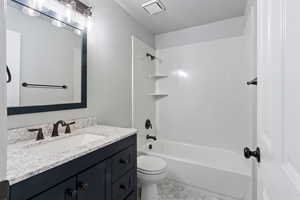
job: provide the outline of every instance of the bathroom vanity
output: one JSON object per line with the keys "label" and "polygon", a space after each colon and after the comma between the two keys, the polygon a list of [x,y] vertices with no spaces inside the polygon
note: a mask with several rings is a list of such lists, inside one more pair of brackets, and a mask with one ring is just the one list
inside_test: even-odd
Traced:
{"label": "bathroom vanity", "polygon": [[53,138],[47,138],[43,141],[28,140],[19,142],[9,145],[8,152],[8,178],[10,182],[10,200],[76,200],[135,200],[137,197],[137,166],[136,161],[137,155],[136,130],[104,126],[94,126],[76,130],[70,135],[63,135]]}

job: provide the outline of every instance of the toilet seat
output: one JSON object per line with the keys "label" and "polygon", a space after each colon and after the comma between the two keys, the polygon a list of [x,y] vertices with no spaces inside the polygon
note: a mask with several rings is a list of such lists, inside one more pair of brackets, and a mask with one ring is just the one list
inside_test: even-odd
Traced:
{"label": "toilet seat", "polygon": [[138,171],[139,173],[151,175],[160,174],[165,172],[167,167],[167,163],[162,159],[157,157],[151,156],[139,156],[137,161],[137,165]]}

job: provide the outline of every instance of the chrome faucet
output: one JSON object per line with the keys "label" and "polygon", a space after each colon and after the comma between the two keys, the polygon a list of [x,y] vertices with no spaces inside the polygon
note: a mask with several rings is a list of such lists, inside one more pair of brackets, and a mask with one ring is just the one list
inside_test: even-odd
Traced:
{"label": "chrome faucet", "polygon": [[53,123],[53,129],[51,137],[55,137],[59,136],[58,133],[58,129],[59,125],[66,126],[66,122],[62,120],[57,121],[54,125]]}

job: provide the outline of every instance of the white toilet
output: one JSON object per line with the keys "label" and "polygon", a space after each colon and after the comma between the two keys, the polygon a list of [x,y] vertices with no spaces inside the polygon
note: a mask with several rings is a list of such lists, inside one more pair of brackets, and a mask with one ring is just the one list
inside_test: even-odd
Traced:
{"label": "white toilet", "polygon": [[159,183],[166,177],[167,173],[167,162],[162,159],[157,157],[144,155],[143,156],[139,156],[137,160],[137,164],[138,172],[137,171],[139,181],[140,181],[142,188],[141,200],[158,200],[158,195],[157,184]]}

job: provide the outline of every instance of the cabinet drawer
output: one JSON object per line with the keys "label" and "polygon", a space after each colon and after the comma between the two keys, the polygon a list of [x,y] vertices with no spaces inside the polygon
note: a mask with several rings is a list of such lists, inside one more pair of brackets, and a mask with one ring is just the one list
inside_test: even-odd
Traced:
{"label": "cabinet drawer", "polygon": [[112,158],[112,181],[114,182],[123,175],[129,170],[135,166],[136,158],[135,154],[135,150],[133,146],[132,146],[116,155]]}
{"label": "cabinet drawer", "polygon": [[106,188],[107,190],[106,183],[106,164],[107,163],[103,162],[83,172],[77,176],[77,182],[78,196],[77,200],[105,200],[106,198]]}
{"label": "cabinet drawer", "polygon": [[128,195],[132,192],[134,191],[134,181],[135,177],[136,177],[134,173],[135,173],[133,169],[132,171],[125,175],[115,183],[113,184],[112,189],[112,199],[115,200],[125,200]]}
{"label": "cabinet drawer", "polygon": [[[33,198],[30,198],[30,200],[75,200],[76,198],[77,193],[76,188],[76,180],[77,179],[73,178],[60,184]],[[20,200],[22,199],[17,199]],[[33,185],[32,187],[34,187]]]}

